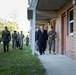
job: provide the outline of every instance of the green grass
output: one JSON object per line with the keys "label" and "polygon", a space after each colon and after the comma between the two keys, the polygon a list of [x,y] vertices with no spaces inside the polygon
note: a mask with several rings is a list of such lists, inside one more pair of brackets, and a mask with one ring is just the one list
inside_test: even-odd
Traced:
{"label": "green grass", "polygon": [[38,55],[32,56],[30,47],[27,47],[25,45],[23,50],[17,50],[19,49],[15,50],[11,49],[11,45],[10,44],[10,48],[9,52],[5,53],[4,53],[2,49],[2,45],[0,43],[0,75],[43,75],[45,73],[45,69],[44,68],[40,62],[40,61],[37,56]]}

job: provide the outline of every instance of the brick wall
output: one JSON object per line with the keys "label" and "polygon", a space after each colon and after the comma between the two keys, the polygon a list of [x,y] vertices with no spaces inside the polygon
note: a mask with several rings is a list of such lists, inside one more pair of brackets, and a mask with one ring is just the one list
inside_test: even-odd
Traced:
{"label": "brick wall", "polygon": [[73,5],[72,6],[72,0],[70,0],[57,12],[59,13],[59,17],[58,18],[54,18],[49,21],[52,22],[55,20],[56,20],[56,30],[58,35],[57,38],[57,51],[60,55],[61,53],[62,45],[61,47],[62,44],[61,39],[62,41],[61,34],[61,29],[62,31],[61,26],[61,16],[65,11],[66,15],[66,24],[65,22],[66,26],[66,34],[67,32],[67,13],[68,9],[69,9],[73,6],[74,10],[74,35],[72,36],[67,36],[67,33],[66,36],[66,48],[65,52],[66,56],[70,57],[71,58],[76,60],[76,5]]}

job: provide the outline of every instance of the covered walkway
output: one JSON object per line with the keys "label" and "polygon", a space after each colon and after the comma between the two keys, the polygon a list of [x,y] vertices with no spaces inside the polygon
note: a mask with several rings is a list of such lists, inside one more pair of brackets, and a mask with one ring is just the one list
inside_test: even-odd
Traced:
{"label": "covered walkway", "polygon": [[[28,20],[29,18],[31,25],[30,23],[31,28],[30,33],[31,33],[30,38],[31,36],[31,44],[32,54],[35,55],[35,30],[36,26],[38,28],[43,25],[44,25],[44,26],[48,33],[48,31],[52,28],[49,28],[53,25],[54,26],[57,33],[56,47],[57,51],[56,53],[60,54],[64,54],[64,56],[62,55],[51,55],[53,54],[49,55],[50,54],[46,53],[42,55],[38,55],[39,58],[45,68],[47,72],[46,75],[76,75],[76,63],[75,61],[71,59],[66,57],[65,54],[70,56],[74,55],[73,56],[72,58],[76,58],[76,39],[75,41],[76,37],[76,20],[75,22],[76,18],[76,0],[29,0],[28,16]],[[73,34],[73,30],[75,30],[74,32]],[[73,18],[74,16],[74,20]]]}
{"label": "covered walkway", "polygon": [[67,56],[59,55],[54,55],[50,54],[52,55],[46,54],[42,55],[40,55],[38,56],[41,61],[41,62],[45,68],[46,70],[46,74],[44,75],[76,75],[76,61],[73,60],[66,57]]}

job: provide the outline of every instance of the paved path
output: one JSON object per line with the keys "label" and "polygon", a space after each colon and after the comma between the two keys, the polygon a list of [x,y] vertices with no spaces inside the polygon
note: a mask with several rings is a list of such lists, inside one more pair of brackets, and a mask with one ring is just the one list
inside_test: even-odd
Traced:
{"label": "paved path", "polygon": [[54,55],[50,54],[52,55],[46,54],[42,54],[44,55],[38,55],[38,56],[41,61],[41,62],[45,68],[47,72],[48,73],[44,75],[76,75],[76,61],[72,60],[71,59],[66,57],[67,56],[58,55]]}

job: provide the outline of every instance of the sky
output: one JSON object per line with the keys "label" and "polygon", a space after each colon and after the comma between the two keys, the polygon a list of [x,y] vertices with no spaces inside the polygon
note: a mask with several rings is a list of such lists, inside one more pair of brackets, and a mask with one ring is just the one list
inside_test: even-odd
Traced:
{"label": "sky", "polygon": [[28,0],[0,0],[0,18],[1,18],[8,21],[10,20],[11,21],[16,21],[19,25],[20,30],[27,31],[28,31],[30,27],[30,23],[27,19],[27,10],[28,4]]}

